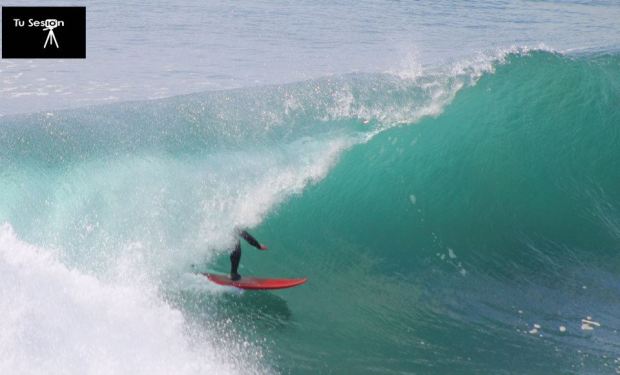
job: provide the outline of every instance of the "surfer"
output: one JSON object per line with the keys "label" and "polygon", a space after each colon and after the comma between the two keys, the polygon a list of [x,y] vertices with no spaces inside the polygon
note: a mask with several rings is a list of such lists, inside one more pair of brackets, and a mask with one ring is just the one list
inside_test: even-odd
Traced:
{"label": "surfer", "polygon": [[251,245],[255,247],[260,250],[268,250],[267,246],[261,244],[252,236],[248,232],[244,230],[237,230],[238,235],[235,247],[230,256],[231,266],[230,278],[234,281],[237,281],[241,279],[241,275],[237,272],[241,257],[241,245],[239,237],[241,237],[247,241]]}

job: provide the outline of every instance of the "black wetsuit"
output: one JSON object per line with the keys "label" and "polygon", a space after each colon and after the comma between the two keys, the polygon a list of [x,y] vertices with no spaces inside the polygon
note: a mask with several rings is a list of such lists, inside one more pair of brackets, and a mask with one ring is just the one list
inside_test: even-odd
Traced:
{"label": "black wetsuit", "polygon": [[[239,278],[238,271],[237,273],[241,257],[241,248],[240,239],[237,239],[235,247],[230,256],[231,266],[231,278]],[[261,249],[261,245],[257,240],[244,230],[240,230],[242,231],[238,231],[238,236],[243,238],[251,245],[257,248],[257,249]]]}

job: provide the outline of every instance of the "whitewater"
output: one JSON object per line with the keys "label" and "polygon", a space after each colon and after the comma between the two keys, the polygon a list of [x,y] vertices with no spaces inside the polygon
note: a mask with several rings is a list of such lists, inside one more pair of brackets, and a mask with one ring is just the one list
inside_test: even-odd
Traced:
{"label": "whitewater", "polygon": [[[472,30],[473,15],[446,28],[440,25],[454,18],[468,6],[435,7],[420,24],[423,4],[395,7],[363,3],[349,12],[351,25],[367,25],[347,33],[322,10],[301,4],[288,10],[269,5],[187,4],[174,11],[168,5],[154,4],[144,18],[123,34],[102,21],[106,17],[123,26],[120,11],[148,5],[136,3],[117,8],[95,2],[87,4],[94,44],[111,48],[107,58],[100,51],[82,63],[2,60],[0,64],[0,374],[309,374],[313,373],[519,374],[620,372],[620,58],[615,3],[542,2],[526,13],[524,4],[508,1],[504,6],[474,2],[475,15],[491,17]],[[243,292],[214,286],[197,273],[207,271],[228,272],[228,251],[234,242],[234,228],[246,228],[270,249],[260,253],[244,245],[241,275],[308,277],[306,286],[274,293]],[[226,18],[233,34],[208,65],[193,45],[174,46],[192,58],[172,64],[155,41],[188,40],[197,30],[216,30],[210,22],[187,22],[200,8]],[[249,36],[244,21],[271,15],[277,21],[262,31],[295,30],[294,14],[308,13],[328,17],[315,40],[311,33],[273,40],[260,35],[241,44],[234,42]],[[160,39],[147,32],[141,40],[150,63],[135,55],[116,74],[109,66],[117,51],[111,43],[127,36],[126,49],[136,45],[137,31],[160,21],[171,34]],[[566,27],[574,41],[538,22],[548,16]],[[407,40],[407,32],[427,30],[428,39]],[[346,56],[358,55],[358,63],[335,54],[341,40]],[[212,52],[215,38],[196,40]],[[290,60],[280,54],[285,40],[291,53]],[[594,32],[593,20],[612,32]],[[274,56],[287,62],[264,68]],[[501,18],[519,19],[500,29]],[[527,38],[520,36],[522,24],[530,27]],[[343,5],[325,5],[338,15]],[[247,52],[242,59],[234,53],[236,47]],[[368,19],[381,9],[387,16]]]}

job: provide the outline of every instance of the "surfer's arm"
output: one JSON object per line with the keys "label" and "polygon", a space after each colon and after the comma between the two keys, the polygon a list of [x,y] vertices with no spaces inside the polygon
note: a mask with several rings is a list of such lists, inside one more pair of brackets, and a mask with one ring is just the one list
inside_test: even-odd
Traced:
{"label": "surfer's arm", "polygon": [[252,236],[247,232],[245,230],[241,231],[240,231],[239,235],[243,238],[251,245],[261,250],[267,250],[267,246],[262,245]]}

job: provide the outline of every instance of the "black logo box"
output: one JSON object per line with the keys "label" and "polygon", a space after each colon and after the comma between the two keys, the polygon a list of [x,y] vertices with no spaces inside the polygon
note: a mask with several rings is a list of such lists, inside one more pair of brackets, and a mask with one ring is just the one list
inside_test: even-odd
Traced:
{"label": "black logo box", "polygon": [[[2,58],[86,58],[86,7],[9,7],[2,6]],[[50,33],[48,30],[44,30],[46,20],[57,20],[56,26],[53,30],[55,42],[51,39],[47,39]],[[19,18],[20,22],[14,20]]]}

